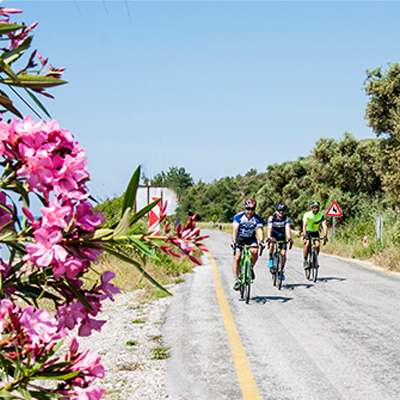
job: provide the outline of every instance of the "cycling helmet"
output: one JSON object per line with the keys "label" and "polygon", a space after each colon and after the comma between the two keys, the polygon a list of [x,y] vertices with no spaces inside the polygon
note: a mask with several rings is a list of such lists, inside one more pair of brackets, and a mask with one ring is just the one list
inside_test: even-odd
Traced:
{"label": "cycling helmet", "polygon": [[311,200],[310,207],[311,208],[317,206],[319,209],[320,207],[320,202],[315,200],[313,200],[312,202]]}
{"label": "cycling helmet", "polygon": [[276,211],[285,211],[287,210],[287,206],[286,205],[282,203],[278,203],[276,206]]}
{"label": "cycling helmet", "polygon": [[252,198],[247,198],[249,199],[245,199],[243,204],[245,209],[254,209],[256,206],[256,201]]}

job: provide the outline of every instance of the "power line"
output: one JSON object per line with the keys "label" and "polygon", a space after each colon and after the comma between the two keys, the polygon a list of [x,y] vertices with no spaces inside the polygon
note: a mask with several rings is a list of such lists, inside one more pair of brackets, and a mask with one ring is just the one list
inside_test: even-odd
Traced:
{"label": "power line", "polygon": [[128,5],[127,0],[125,0],[125,3],[128,16],[130,23],[131,25],[132,23],[132,21]]}

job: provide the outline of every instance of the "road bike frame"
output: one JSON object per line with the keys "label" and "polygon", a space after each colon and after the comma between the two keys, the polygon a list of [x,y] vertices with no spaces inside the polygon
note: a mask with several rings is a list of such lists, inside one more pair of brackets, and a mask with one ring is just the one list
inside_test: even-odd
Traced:
{"label": "road bike frame", "polygon": [[307,259],[308,264],[309,268],[305,269],[305,273],[306,279],[311,280],[314,282],[316,282],[318,278],[319,263],[317,250],[315,244],[316,240],[317,241],[321,242],[321,238],[307,237],[310,242],[308,250]]}
{"label": "road bike frame", "polygon": [[[250,253],[249,248],[259,248],[259,245],[244,245],[242,246],[238,246],[242,251],[242,255],[240,263],[240,270],[239,281],[241,286],[240,291],[241,299],[245,299],[247,305],[249,303],[251,290],[251,285],[253,281],[252,276],[253,266],[250,260]],[[260,256],[262,255],[262,247],[260,251]]]}
{"label": "road bike frame", "polygon": [[280,291],[282,287],[283,266],[282,257],[282,251],[289,242],[290,241],[280,241],[276,240],[275,242],[274,240],[275,248],[273,255],[273,260],[275,273],[273,275],[272,273],[272,278],[273,286],[276,286]]}

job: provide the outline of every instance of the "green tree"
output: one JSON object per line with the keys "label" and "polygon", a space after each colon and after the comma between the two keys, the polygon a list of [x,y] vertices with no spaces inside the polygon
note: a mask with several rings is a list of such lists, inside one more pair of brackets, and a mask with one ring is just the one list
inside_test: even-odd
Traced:
{"label": "green tree", "polygon": [[167,172],[162,171],[154,176],[151,182],[154,185],[164,185],[169,187],[177,193],[179,201],[181,201],[187,189],[191,187],[194,183],[193,179],[190,174],[186,171],[184,167],[179,168],[175,166],[171,166]]}
{"label": "green tree", "polygon": [[384,191],[389,205],[397,204],[400,200],[400,176],[399,172],[400,164],[400,66],[398,62],[389,64],[387,71],[383,71],[381,67],[377,67],[371,71],[367,70],[367,77],[364,83],[364,88],[369,99],[366,107],[365,116],[368,122],[367,124],[371,127],[378,137],[382,136],[385,138],[379,143],[380,149],[380,156],[379,161],[376,166],[381,178]]}
{"label": "green tree", "polygon": [[395,141],[397,145],[400,143],[400,64],[396,62],[389,64],[388,71],[382,71],[382,67],[377,67],[371,71],[369,70],[366,71],[367,77],[364,83],[364,88],[369,100],[366,107],[365,116],[368,122],[367,125],[373,129],[377,136],[385,135],[389,138]]}

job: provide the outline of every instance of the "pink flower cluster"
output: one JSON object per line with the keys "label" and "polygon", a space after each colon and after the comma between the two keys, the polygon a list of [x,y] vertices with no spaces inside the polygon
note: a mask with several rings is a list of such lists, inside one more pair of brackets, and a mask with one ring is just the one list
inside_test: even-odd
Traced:
{"label": "pink flower cluster", "polygon": [[[76,277],[86,270],[90,262],[96,262],[101,250],[82,246],[80,239],[83,235],[93,232],[105,220],[100,212],[94,212],[92,204],[88,200],[89,194],[86,184],[89,178],[86,168],[85,152],[74,142],[72,134],[58,125],[55,121],[35,121],[29,116],[22,121],[15,120],[9,123],[0,122],[0,155],[16,172],[15,178],[28,184],[29,191],[41,194],[46,205],[41,208],[42,216],[36,220],[27,208],[21,207],[27,219],[31,234],[25,246],[27,253],[22,260],[31,262],[40,268],[52,268],[56,281],[64,277],[79,291],[84,283]],[[85,293],[85,297],[91,308],[87,308],[69,289],[63,289],[63,294],[66,298],[66,304],[58,307],[58,329],[68,328],[73,329],[76,324],[80,324],[79,335],[86,336],[91,334],[92,329],[99,330],[105,322],[92,319],[100,312],[101,301],[108,297],[112,298],[112,293],[117,293],[118,289],[109,282],[115,274],[107,271],[101,278],[101,282]],[[12,215],[2,212],[0,207],[0,221],[8,222]],[[5,203],[5,196],[0,192],[0,202]]]}
{"label": "pink flower cluster", "polygon": [[[48,354],[53,348],[58,340],[67,335],[65,329],[61,330],[52,321],[49,314],[44,310],[35,311],[34,306],[28,306],[22,309],[6,298],[0,301],[0,332],[4,338],[0,343],[0,348],[9,358],[22,360],[27,367],[31,368],[37,363],[41,364],[39,374],[45,375],[48,368],[50,373],[54,372],[52,367],[59,359],[49,358]],[[69,344],[69,351],[65,356],[65,363],[61,364],[59,371],[65,375],[72,374],[62,385],[58,392],[62,395],[69,395],[64,399],[87,400],[97,400],[102,397],[104,390],[94,386],[89,386],[95,379],[104,377],[104,369],[100,362],[101,357],[98,353],[90,354],[86,351],[78,354],[78,343],[74,337]]]}
{"label": "pink flower cluster", "polygon": [[[27,255],[24,261],[31,261],[39,267],[52,266],[56,280],[65,274],[68,279],[72,279],[86,268],[89,261],[96,261],[99,252],[89,249],[84,249],[84,254],[80,255],[71,243],[83,232],[91,232],[104,221],[100,212],[94,213],[92,204],[87,201],[89,194],[86,185],[89,175],[86,170],[86,163],[85,154],[78,143],[74,143],[72,134],[68,131],[59,127],[55,121],[49,121],[45,123],[41,121],[36,122],[29,116],[22,121],[15,120],[10,123],[0,122],[0,154],[5,160],[18,166],[16,174],[18,178],[27,182],[30,191],[42,194],[48,206],[41,208],[42,216],[39,220],[35,220],[29,210],[23,209],[34,230],[34,241],[26,245]],[[55,194],[49,202],[50,193]]]}

